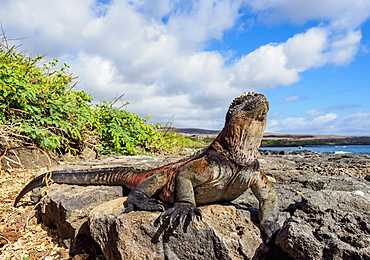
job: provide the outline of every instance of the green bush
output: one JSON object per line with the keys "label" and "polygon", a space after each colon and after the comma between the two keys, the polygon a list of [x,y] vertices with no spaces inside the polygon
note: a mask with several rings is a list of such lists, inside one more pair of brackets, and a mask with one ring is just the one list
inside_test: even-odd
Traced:
{"label": "green bush", "polygon": [[174,147],[193,146],[200,146],[199,142],[184,138],[173,133],[169,134],[163,134],[156,130],[161,126],[147,123],[150,117],[141,118],[134,114],[116,107],[104,101],[99,104],[93,104],[92,99],[86,92],[72,90],[75,85],[73,76],[68,70],[66,63],[59,68],[57,59],[47,63],[42,62],[43,56],[30,57],[22,53],[17,53],[14,47],[9,49],[0,43],[0,124],[3,129],[7,129],[7,134],[14,135],[22,138],[26,141],[47,150],[63,154],[63,153],[78,154],[87,146],[93,147],[101,154],[115,153],[132,155],[145,153],[174,152]]}
{"label": "green bush", "polygon": [[154,125],[146,123],[148,119],[143,119],[135,114],[109,105],[104,101],[99,104],[94,106],[93,112],[95,121],[95,128],[99,134],[101,145],[98,149],[102,154],[117,153],[133,155],[142,153],[143,151],[148,152],[155,152],[160,149],[155,145],[163,139],[163,136],[156,130]]}
{"label": "green bush", "polygon": [[12,131],[17,134],[31,139],[42,147],[54,151],[76,153],[83,147],[83,140],[91,128],[92,116],[90,105],[92,97],[81,91],[73,91],[73,78],[71,74],[67,72],[68,66],[64,64],[58,71],[56,68],[58,61],[54,59],[53,61],[39,66],[42,57],[38,56],[34,58],[25,56],[21,53],[16,53],[14,47],[8,50],[1,44],[0,53],[0,125],[12,125]]}

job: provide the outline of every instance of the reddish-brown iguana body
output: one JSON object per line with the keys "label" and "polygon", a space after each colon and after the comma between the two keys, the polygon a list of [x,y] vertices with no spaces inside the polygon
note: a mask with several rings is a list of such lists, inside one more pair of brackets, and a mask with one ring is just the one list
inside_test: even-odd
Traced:
{"label": "reddish-brown iguana body", "polygon": [[[171,224],[177,217],[182,224],[186,219],[193,220],[195,216],[201,216],[201,212],[195,205],[217,202],[234,200],[250,188],[259,201],[259,215],[261,228],[268,239],[280,228],[277,223],[278,217],[278,209],[277,196],[274,188],[260,168],[257,158],[259,146],[264,132],[269,105],[264,95],[257,93],[245,93],[233,101],[227,112],[225,126],[211,145],[202,152],[189,158],[173,164],[150,170],[142,171],[122,167],[71,171],[53,171],[52,176],[53,182],[58,183],[85,185],[120,185],[125,186],[131,190],[125,203],[125,213],[134,210],[144,210],[151,211],[164,210],[164,206],[152,197],[158,197],[163,201],[174,205],[159,216],[160,223],[163,218],[169,217]],[[27,192],[37,187],[45,185],[43,181],[45,173],[30,182],[20,193],[16,199],[15,206]]]}

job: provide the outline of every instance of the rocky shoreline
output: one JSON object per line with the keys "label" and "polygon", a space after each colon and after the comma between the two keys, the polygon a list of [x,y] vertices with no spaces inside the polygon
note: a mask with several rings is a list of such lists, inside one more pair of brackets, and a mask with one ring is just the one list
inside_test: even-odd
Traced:
{"label": "rocky shoreline", "polygon": [[[39,208],[39,217],[46,225],[57,228],[59,234],[73,255],[88,251],[100,252],[108,259],[196,259],[246,259],[276,259],[276,255],[283,259],[370,259],[370,155],[334,154],[318,154],[305,151],[295,152],[282,152],[260,151],[260,166],[273,181],[279,195],[281,216],[280,223],[282,228],[273,244],[266,244],[259,230],[257,214],[258,202],[250,190],[230,204],[215,204],[201,207],[204,215],[203,222],[196,222],[195,229],[191,228],[185,232],[179,228],[169,231],[152,226],[158,212],[135,212],[121,215],[123,201],[121,188],[116,187],[86,187],[66,185],[53,185],[49,188],[47,196],[41,200]],[[142,169],[152,168],[179,160],[184,156],[163,156],[159,157],[141,156],[107,156],[96,160],[88,160],[60,165],[61,168],[107,167],[127,165]]]}
{"label": "rocky shoreline", "polygon": [[279,193],[281,211],[289,212],[289,216],[277,238],[275,244],[293,259],[370,259],[370,155],[336,154],[318,154],[305,151],[299,152],[278,152],[264,151],[260,158],[260,162],[263,169],[276,180],[275,185]]}
{"label": "rocky shoreline", "polygon": [[282,182],[296,176],[309,175],[321,175],[328,176],[347,175],[362,179],[370,175],[370,155],[355,155],[347,153],[345,154],[323,154],[311,152],[306,150],[294,151],[280,151],[260,150],[260,155],[259,159],[262,169],[269,175],[273,176],[277,181]]}

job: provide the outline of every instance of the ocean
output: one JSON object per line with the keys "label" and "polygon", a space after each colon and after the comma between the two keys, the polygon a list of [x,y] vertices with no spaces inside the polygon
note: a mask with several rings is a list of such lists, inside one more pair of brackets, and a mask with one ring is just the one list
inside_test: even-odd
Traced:
{"label": "ocean", "polygon": [[370,155],[370,145],[306,145],[302,147],[260,147],[260,150],[284,151],[297,151],[308,150],[314,152],[326,154],[342,154],[346,153],[355,154],[365,154]]}

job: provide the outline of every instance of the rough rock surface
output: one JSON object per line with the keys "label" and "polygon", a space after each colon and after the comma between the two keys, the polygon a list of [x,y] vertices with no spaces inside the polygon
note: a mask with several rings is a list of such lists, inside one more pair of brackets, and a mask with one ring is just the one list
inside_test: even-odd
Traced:
{"label": "rough rock surface", "polygon": [[[162,226],[157,228],[152,224],[160,212],[132,212],[124,215],[120,214],[123,208],[122,189],[117,187],[53,185],[49,187],[48,194],[40,203],[40,217],[47,225],[57,227],[59,233],[73,254],[88,250],[104,254],[107,259],[274,259],[278,256],[282,259],[370,259],[370,182],[365,179],[369,176],[370,156],[301,154],[293,153],[264,153],[260,159],[262,167],[270,177],[276,180],[275,184],[279,197],[282,216],[286,220],[274,243],[267,245],[263,242],[258,225],[257,215],[258,201],[249,190],[231,204],[218,204],[203,206],[203,221],[196,222],[194,228],[190,225],[185,232],[179,227],[166,229]],[[87,161],[81,165],[72,164],[67,167],[104,167],[104,165],[136,165],[142,168],[155,167],[175,161],[180,157],[123,157],[117,156],[98,160]]]}
{"label": "rough rock surface", "polygon": [[154,225],[155,220],[158,216],[158,212],[132,212],[124,215],[120,214],[124,197],[103,204],[93,209],[90,215],[90,229],[93,237],[101,247],[106,259],[222,259],[251,259],[263,244],[260,231],[251,220],[250,212],[246,209],[237,208],[232,205],[210,205],[201,207],[204,216],[202,221],[197,221],[194,225],[188,225],[184,229],[179,226],[171,228],[164,224],[159,228]]}
{"label": "rough rock surface", "polygon": [[92,238],[90,233],[90,229],[88,223],[88,216],[90,211],[95,207],[107,201],[122,197],[122,187],[93,186],[81,187],[83,186],[61,185],[52,185],[48,190],[48,195],[44,197],[40,204],[39,216],[45,225],[56,228],[65,245],[69,248],[72,255],[85,252],[89,253],[100,252],[100,249]]}
{"label": "rough rock surface", "polygon": [[288,212],[290,216],[277,236],[274,244],[293,259],[370,259],[370,183],[366,179],[370,170],[370,156],[345,154],[341,155],[324,155],[311,153],[304,155],[296,153],[278,153],[264,156],[261,163],[266,171],[279,181],[275,185],[279,194],[280,204],[280,210]]}

